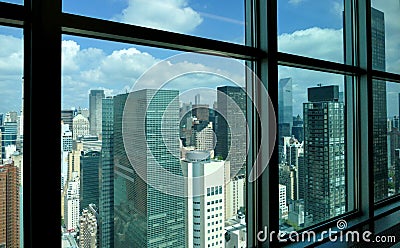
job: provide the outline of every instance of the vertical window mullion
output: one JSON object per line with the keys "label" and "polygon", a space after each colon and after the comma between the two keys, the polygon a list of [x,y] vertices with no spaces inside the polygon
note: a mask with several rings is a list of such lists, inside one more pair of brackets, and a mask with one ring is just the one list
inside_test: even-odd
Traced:
{"label": "vertical window mullion", "polygon": [[360,145],[359,148],[359,169],[360,173],[359,178],[359,205],[360,211],[365,218],[372,218],[374,213],[374,176],[373,171],[374,167],[373,160],[373,146],[372,142],[373,138],[373,120],[372,115],[373,111],[372,98],[372,78],[371,74],[372,66],[371,14],[371,0],[362,0],[360,1],[356,1],[357,21],[357,34],[358,38],[356,43],[358,53],[357,58],[357,64],[360,68],[365,70],[366,74],[361,75],[358,82],[359,90],[360,136],[358,141]]}
{"label": "vertical window mullion", "polygon": [[60,244],[60,229],[61,225],[60,210],[56,203],[60,198],[61,187],[60,154],[61,142],[60,138],[61,130],[60,120],[61,100],[61,29],[59,20],[61,15],[61,0],[29,0],[25,4],[28,19],[25,24],[25,60],[24,77],[26,93],[24,98],[25,108],[25,143],[29,149],[25,149],[24,172],[28,180],[28,185],[24,184],[24,201],[25,241],[26,247],[35,247],[43,245],[43,237],[46,237],[46,246],[57,248]]}

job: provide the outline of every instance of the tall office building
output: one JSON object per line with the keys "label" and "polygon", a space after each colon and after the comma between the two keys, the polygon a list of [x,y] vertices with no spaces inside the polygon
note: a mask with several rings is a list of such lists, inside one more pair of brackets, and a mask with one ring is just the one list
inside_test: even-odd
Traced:
{"label": "tall office building", "polygon": [[114,144],[114,99],[111,97],[107,97],[102,100],[102,139],[101,162],[101,167],[99,173],[99,192],[100,196],[99,203],[99,213],[100,217],[99,226],[100,237],[99,244],[100,248],[114,248],[114,152],[113,148]]}
{"label": "tall office building", "polygon": [[99,168],[101,153],[98,151],[82,151],[80,159],[80,211],[89,206],[89,204],[93,204],[97,206],[99,205]]}
{"label": "tall office building", "polygon": [[79,225],[80,206],[79,195],[79,178],[76,174],[73,179],[67,183],[65,195],[64,193],[64,221],[67,231],[76,231]]}
{"label": "tall office building", "polygon": [[100,136],[101,138],[102,128],[102,99],[105,98],[104,90],[91,90],[89,96],[89,114],[90,130],[90,134],[93,135]]}
{"label": "tall office building", "polygon": [[246,179],[245,175],[237,175],[228,182],[225,182],[225,195],[226,193],[225,200],[225,220],[233,218],[241,211],[244,214],[243,210],[245,207],[246,201],[245,203],[246,196],[245,198],[246,190]]}
{"label": "tall office building", "polygon": [[200,103],[200,94],[196,94],[195,97],[195,105],[201,104]]}
{"label": "tall office building", "polygon": [[279,80],[278,87],[278,125],[279,133],[280,137],[287,136],[291,136],[291,131],[293,124],[293,108],[292,85],[292,78],[284,78]]}
{"label": "tall office building", "polygon": [[400,149],[396,149],[395,151],[394,168],[394,176],[395,174],[394,181],[394,193],[396,194],[400,194]]}
{"label": "tall office building", "polygon": [[[373,125],[373,142],[372,146],[374,170],[374,189],[375,201],[383,199],[388,196],[388,169],[387,165],[388,163],[387,134],[387,124],[386,126],[387,115],[386,82],[379,80],[373,80],[372,83]],[[372,47],[372,63],[373,69],[384,71],[386,70],[385,47],[385,26],[384,13],[372,7],[371,12],[371,25]]]}
{"label": "tall office building", "polygon": [[221,157],[225,160],[230,161],[230,176],[233,177],[237,174],[244,174],[244,168],[246,160],[247,150],[246,109],[246,100],[247,96],[245,91],[242,87],[228,86],[217,87],[217,104],[218,108],[216,132],[217,139],[216,144],[216,155]]}
{"label": "tall office building", "polygon": [[287,219],[288,217],[288,211],[286,191],[286,186],[281,184],[279,184],[279,211],[280,209],[279,215],[280,219]]}
{"label": "tall office building", "polygon": [[0,233],[0,247],[20,247],[20,179],[20,169],[11,162],[4,165],[0,165]]}
{"label": "tall office building", "polygon": [[61,131],[61,190],[63,190],[66,184],[68,176],[68,170],[69,164],[68,160],[69,158],[69,154],[72,150],[72,133],[69,128],[69,124],[63,124],[62,122]]}
{"label": "tall office building", "polygon": [[77,114],[73,119],[72,130],[73,136],[73,140],[77,140],[78,137],[88,136],[90,131],[90,127],[89,120],[81,114]]}
{"label": "tall office building", "polygon": [[208,151],[212,151],[212,153],[211,157],[214,157],[214,138],[213,123],[211,122],[206,121],[198,124],[193,125],[194,142],[195,148],[198,150]]}
{"label": "tall office building", "polygon": [[[184,184],[179,156],[180,152],[179,147],[179,91],[171,90],[161,90],[145,89],[130,93],[127,99],[127,94],[114,96],[114,166],[115,170],[114,179],[114,216],[115,222],[114,235],[116,247],[141,247],[145,248],[156,247],[185,247],[185,213],[183,193]],[[183,179],[172,181],[166,179],[164,170]],[[122,130],[123,115],[125,119],[123,123],[124,130]],[[140,177],[139,172],[146,180]],[[160,191],[161,188],[166,190]]]}
{"label": "tall office building", "polygon": [[324,86],[318,87],[308,88],[308,102],[303,104],[304,122],[305,131],[304,144],[305,172],[305,210],[313,216],[314,223],[326,220],[345,212],[347,204],[346,199],[346,175],[345,150],[344,107],[343,102],[339,102],[338,86]]}
{"label": "tall office building", "polygon": [[4,124],[0,129],[2,133],[2,158],[4,159],[8,159],[16,150],[17,141],[18,137],[18,123],[15,121],[10,121],[14,119],[12,118],[6,118]]}
{"label": "tall office building", "polygon": [[189,151],[186,155],[186,159],[182,163],[184,174],[187,178],[187,182],[185,186],[185,190],[188,196],[186,199],[186,213],[187,231],[186,235],[187,239],[187,247],[224,247],[225,236],[224,233],[224,194],[224,169],[225,165],[224,161],[214,161],[210,159],[210,153],[205,151]]}

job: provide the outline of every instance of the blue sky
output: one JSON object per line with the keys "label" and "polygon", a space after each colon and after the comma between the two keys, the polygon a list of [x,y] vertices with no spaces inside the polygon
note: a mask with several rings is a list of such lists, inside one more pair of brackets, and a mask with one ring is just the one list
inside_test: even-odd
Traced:
{"label": "blue sky", "polygon": [[[98,18],[133,24],[237,43],[244,44],[244,1],[234,0],[116,0],[88,1],[64,0],[63,11]],[[110,95],[121,93],[132,88],[135,82],[150,68],[161,61],[180,54],[181,52],[77,37],[63,35],[63,87],[62,98],[63,108],[80,107],[88,107],[88,93],[90,89],[103,89]],[[278,0],[278,42],[280,51],[339,62],[343,62],[342,1],[336,0]],[[20,84],[22,73],[22,32],[17,29],[0,27],[0,113],[20,109],[19,97],[21,92]],[[387,70],[400,73],[400,26],[397,22],[400,11],[399,0],[387,0],[385,1],[372,1],[375,8],[385,11],[386,31],[386,46]],[[282,67],[280,67],[280,78],[291,76],[293,80],[294,113],[301,112],[301,102],[306,101],[306,88],[318,84],[343,84],[343,76]],[[206,59],[200,62],[193,57],[193,61],[176,61],[172,69],[177,71],[200,70],[227,75],[234,79],[242,77],[242,73],[216,64]],[[208,81],[211,88],[227,82],[223,80],[216,82],[217,77],[209,78],[196,74],[184,76],[194,87]],[[397,94],[400,90],[397,85],[388,87],[388,100],[394,104],[388,104],[389,112],[397,114]],[[216,96],[206,93],[201,98],[208,103]],[[15,0],[6,2],[21,4],[22,1]]]}

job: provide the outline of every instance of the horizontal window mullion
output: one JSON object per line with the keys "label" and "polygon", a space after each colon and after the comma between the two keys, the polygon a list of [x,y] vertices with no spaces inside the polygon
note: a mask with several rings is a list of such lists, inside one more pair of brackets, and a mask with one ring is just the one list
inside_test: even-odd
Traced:
{"label": "horizontal window mullion", "polygon": [[23,27],[24,19],[24,6],[20,5],[12,4],[10,3],[0,2],[0,25],[10,26],[15,27]]}
{"label": "horizontal window mullion", "polygon": [[313,70],[324,72],[340,74],[347,75],[361,75],[366,73],[366,71],[358,67],[350,65],[343,64],[335,62],[328,61],[307,57],[297,55],[278,52],[277,57],[278,61],[278,65],[295,67],[297,68]]}
{"label": "horizontal window mullion", "polygon": [[372,75],[373,79],[380,80],[390,81],[393,82],[400,83],[400,74],[398,74],[387,72],[375,70],[372,70]]}
{"label": "horizontal window mullion", "polygon": [[160,48],[174,49],[189,52],[197,52],[220,56],[225,56],[238,59],[253,60],[266,56],[261,50],[247,46],[188,35],[176,33],[133,25],[87,17],[72,14],[62,13],[62,30],[64,34],[74,35],[106,40],[142,45],[152,46]]}

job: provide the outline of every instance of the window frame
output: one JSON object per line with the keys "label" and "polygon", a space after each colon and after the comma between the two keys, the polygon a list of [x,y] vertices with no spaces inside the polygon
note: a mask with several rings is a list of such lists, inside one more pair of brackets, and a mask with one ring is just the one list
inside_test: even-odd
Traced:
{"label": "window frame", "polygon": [[[340,74],[354,78],[354,86],[349,97],[353,98],[355,111],[353,119],[358,128],[352,137],[354,141],[353,155],[349,158],[353,161],[354,170],[348,174],[355,181],[350,188],[354,188],[354,210],[344,215],[318,224],[310,229],[320,232],[335,225],[337,220],[341,218],[348,220],[348,228],[355,228],[378,218],[400,211],[400,195],[396,195],[374,203],[373,180],[372,134],[367,130],[372,130],[372,80],[377,79],[400,83],[400,74],[372,70],[371,19],[371,0],[344,0],[345,12],[344,32],[353,36],[344,42],[350,64],[340,63],[279,52],[277,48],[277,0],[266,1],[244,0],[246,24],[246,44],[242,45],[126,24],[66,13],[62,13],[62,0],[26,0],[23,5],[0,2],[0,25],[24,29],[24,107],[25,111],[24,122],[24,194],[23,219],[25,247],[32,247],[46,243],[53,247],[60,245],[60,231],[61,221],[59,213],[60,183],[60,167],[53,164],[59,164],[60,158],[58,150],[60,143],[59,134],[61,130],[59,126],[61,103],[61,49],[62,35],[66,34],[112,41],[192,52],[197,52],[246,60],[248,65],[265,84],[275,110],[278,104],[277,93],[278,69],[280,65]],[[269,166],[256,182],[247,184],[247,203],[248,247],[273,247],[277,241],[261,243],[257,241],[257,233],[266,226],[272,231],[279,231],[278,218],[277,214],[279,206],[277,194],[268,192],[278,192],[279,179],[277,166]],[[260,126],[256,123],[255,110],[248,106],[248,118],[250,122],[250,147],[247,168],[249,172],[257,153],[257,148],[261,138]],[[261,107],[261,120],[268,122],[268,110],[253,85],[247,85],[255,100],[259,102]],[[42,146],[43,140],[52,145],[44,157]],[[278,163],[277,149],[273,150],[270,164]],[[303,246],[304,244],[292,243],[287,246]],[[45,112],[47,117],[45,123],[41,117]],[[38,224],[44,228],[37,228]]]}

